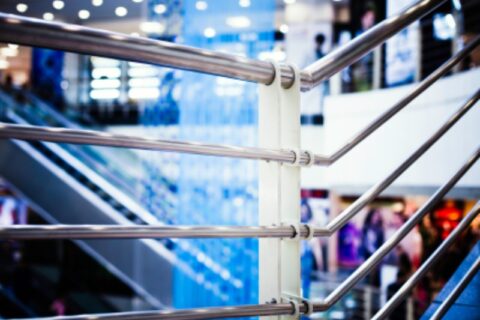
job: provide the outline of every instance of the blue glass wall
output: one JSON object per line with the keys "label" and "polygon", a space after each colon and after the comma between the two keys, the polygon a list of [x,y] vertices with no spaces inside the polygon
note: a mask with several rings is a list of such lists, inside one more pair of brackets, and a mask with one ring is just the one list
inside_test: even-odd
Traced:
{"label": "blue glass wall", "polygon": [[[258,225],[257,176],[257,162],[251,161],[190,155],[159,156],[155,153],[147,163],[149,174],[144,183],[143,204],[164,223],[182,225]],[[164,138],[236,145],[255,146],[257,141],[257,85],[229,79],[194,73],[168,70],[162,78],[161,95],[158,101],[147,105],[142,120],[143,124],[154,129]],[[161,35],[151,35],[151,37],[174,41],[192,46],[227,52],[255,58],[262,52],[272,50],[274,39],[274,20],[275,0],[250,1],[242,0],[209,1],[185,0],[148,0],[148,20],[164,24],[167,30]],[[216,239],[212,240],[182,240],[169,243],[179,262],[174,274],[174,286],[173,299],[175,308],[244,304],[258,302],[258,242],[254,239],[226,240]],[[164,183],[165,170],[173,161],[178,165],[178,174],[170,180],[175,186]],[[165,199],[162,193],[166,186],[176,198],[171,209],[165,210]],[[173,136],[163,136],[162,130],[173,132]],[[177,130],[170,130],[176,125],[175,116],[178,123]],[[182,16],[181,23],[177,17]]]}
{"label": "blue glass wall", "polygon": [[[252,161],[189,155],[181,155],[178,188],[178,213],[176,219],[178,224],[210,225],[258,225],[257,179],[257,163]],[[215,240],[192,240],[182,244],[197,251],[196,256],[181,248],[177,252],[178,256],[198,273],[195,279],[179,270],[175,273],[175,284],[174,301],[177,308],[202,306],[229,305],[258,302],[258,243],[255,239]],[[184,72],[181,81],[179,137],[185,140],[248,146],[255,146],[257,139],[257,86],[253,84],[195,73]],[[196,0],[185,0],[183,31],[180,39],[184,44],[256,58],[260,52],[272,50],[273,36],[275,1],[205,1],[208,7],[200,11]],[[242,7],[240,3],[250,5]]]}

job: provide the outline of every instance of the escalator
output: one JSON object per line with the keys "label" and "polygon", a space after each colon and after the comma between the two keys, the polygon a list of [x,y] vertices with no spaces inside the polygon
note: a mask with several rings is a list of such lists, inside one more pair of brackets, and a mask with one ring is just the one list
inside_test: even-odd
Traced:
{"label": "escalator", "polygon": [[[154,215],[144,209],[135,198],[138,194],[134,187],[135,174],[126,170],[136,166],[126,165],[136,160],[133,155],[121,149],[111,150],[86,146],[61,145],[39,142],[31,143],[3,140],[0,143],[0,173],[16,190],[32,203],[44,219],[50,223],[77,224],[161,224],[170,213],[171,202],[174,197],[172,184],[165,179],[162,190],[156,190],[163,200]],[[172,305],[172,275],[175,256],[169,249],[172,243],[152,240],[89,240],[75,242],[83,249],[129,286],[148,303],[138,309],[151,307],[160,308]],[[0,102],[4,121],[16,123],[69,127],[77,126],[37,101],[34,106],[24,107],[20,106],[8,95],[0,92]],[[118,163],[117,168],[111,165]]]}

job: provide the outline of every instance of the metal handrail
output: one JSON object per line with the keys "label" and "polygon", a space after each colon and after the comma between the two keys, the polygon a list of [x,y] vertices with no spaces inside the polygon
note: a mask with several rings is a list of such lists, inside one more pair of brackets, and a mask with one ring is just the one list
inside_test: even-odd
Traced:
{"label": "metal handrail", "polygon": [[310,82],[308,84],[308,89],[313,88],[330,77],[358,60],[378,45],[384,42],[402,29],[430,12],[445,2],[444,0],[434,1],[423,0],[418,2],[399,13],[386,19],[356,38],[307,67],[303,71],[309,75]]}
{"label": "metal handrail", "polygon": [[379,264],[382,260],[423,218],[427,213],[431,211],[434,207],[455,185],[478,160],[480,157],[480,147],[457,172],[439,189],[429,199],[425,204],[412,215],[402,227],[398,230],[384,243],[359,267],[336,289],[321,302],[314,304],[314,311],[322,311],[326,310],[334,304],[346,294],[350,289]]}
{"label": "metal handrail", "polygon": [[[208,144],[192,142],[166,140],[129,136],[98,131],[47,127],[19,125],[0,123],[0,138],[4,138],[34,141],[45,141],[61,143],[86,144],[101,146],[120,147],[147,150],[157,150],[174,152],[240,158],[282,162],[294,164],[296,158],[296,152],[287,150],[278,150],[250,147],[242,147],[223,145]],[[306,165],[311,161],[309,152],[301,152],[299,164]]]}
{"label": "metal handrail", "polygon": [[354,216],[379,195],[383,191],[388,187],[427,151],[459,120],[474,106],[480,97],[480,89],[474,95],[441,126],[431,137],[418,148],[391,173],[383,180],[374,185],[369,189],[338,216],[328,223],[326,227],[322,228],[315,228],[314,235],[317,236],[328,236],[337,231],[342,227]]}
{"label": "metal handrail", "polygon": [[381,319],[385,319],[408,294],[418,282],[420,280],[448,249],[463,232],[468,228],[470,224],[477,216],[480,212],[480,200],[452,232],[430,256],[424,264],[411,276],[409,278],[395,294],[375,315],[372,319],[378,320]]}
{"label": "metal handrail", "polygon": [[[131,226],[117,225],[14,225],[12,226],[0,227],[0,239],[30,240],[35,239],[105,239],[166,238],[274,238],[294,238],[297,232],[294,226],[261,226],[257,227],[239,226],[178,226],[136,225]],[[302,225],[299,231],[301,237],[307,237],[309,232],[308,227]]]}
{"label": "metal handrail", "polygon": [[449,59],[423,80],[408,94],[393,106],[384,112],[348,141],[329,156],[315,155],[315,164],[329,165],[333,164],[350,151],[374,132],[378,129],[395,115],[402,110],[424,92],[438,80],[448,72],[480,45],[480,35],[471,40],[468,44]]}
{"label": "metal handrail", "polygon": [[[255,82],[266,84],[272,83],[275,75],[275,69],[270,62],[251,59],[231,54],[190,47],[183,45],[133,36],[69,24],[47,21],[10,14],[0,13],[0,41],[25,45],[42,47],[80,53],[152,64]],[[403,11],[387,19],[347,44],[329,54],[303,71],[300,76],[302,90],[308,91],[330,76],[357,60],[377,46],[411,23],[432,11],[447,0],[422,0]],[[295,80],[293,69],[287,65],[281,65],[281,82],[284,87],[290,87]]]}
{"label": "metal handrail", "polygon": [[[480,147],[457,172],[440,188],[435,193],[419,210],[368,259],[338,287],[322,301],[313,304],[313,312],[325,311],[335,303],[377,265],[421,220],[455,185],[477,161],[480,157]],[[211,319],[257,316],[290,315],[294,313],[295,309],[293,305],[289,303],[280,303],[276,304],[267,304],[206,308],[182,310],[135,312],[71,316],[48,318],[41,319],[70,320],[109,319],[146,319],[150,320],[157,319],[182,320]],[[306,313],[306,305],[300,304],[299,309],[300,313]]]}
{"label": "metal handrail", "polygon": [[[98,145],[102,146],[125,147],[138,149],[157,150],[220,156],[283,162],[288,163],[295,163],[296,153],[292,150],[273,150],[258,148],[206,144],[165,140],[151,139],[78,129],[66,129],[16,125],[0,123],[0,138],[12,138],[26,140],[41,140],[55,142]],[[316,165],[331,165],[368,137],[449,71],[462,60],[480,44],[480,35],[447,61],[433,73],[422,81],[415,89],[396,104],[373,121],[360,132],[329,156],[300,152],[300,164],[305,165],[311,162]]]}
{"label": "metal handrail", "polygon": [[480,258],[478,258],[470,268],[454,289],[448,296],[440,305],[431,317],[430,320],[440,320],[448,311],[451,306],[461,294],[467,286],[476,275],[479,270],[480,272]]}
{"label": "metal handrail", "polygon": [[[45,238],[52,239],[62,239],[70,237],[78,239],[99,238],[224,238],[243,238],[247,237],[272,238],[290,238],[296,236],[296,229],[289,226],[266,226],[254,227],[244,226],[240,227],[234,226],[226,226],[222,227],[206,226],[201,227],[185,226],[170,227],[164,226],[105,226],[100,225],[90,226],[14,226],[0,228],[0,238],[33,239]],[[390,174],[383,180],[373,186],[339,215],[324,227],[317,227],[310,230],[308,226],[302,225],[298,227],[299,237],[308,237],[311,231],[315,237],[330,236],[337,231],[389,186],[427,151],[458,121],[475,105],[480,97],[480,90],[479,90],[458,110],[425,142],[418,148]],[[12,125],[0,124],[0,137],[6,137],[20,139],[25,139],[23,127],[19,135],[12,134],[11,129]],[[51,132],[54,137],[65,130],[64,129],[35,127],[35,130],[42,132]],[[36,140],[44,138],[34,134],[27,136]],[[110,136],[110,134],[96,133],[98,137]],[[158,141],[149,139],[139,138],[143,141]],[[119,144],[122,140],[114,140]]]}
{"label": "metal handrail", "polygon": [[[244,305],[232,307],[214,307],[193,309],[181,310],[152,311],[130,312],[111,313],[99,314],[90,314],[71,316],[65,316],[42,318],[38,318],[41,320],[104,320],[157,320],[192,320],[211,319],[232,318],[262,316],[276,316],[294,314],[294,306],[289,303],[282,303],[280,304],[270,304],[248,305]],[[302,313],[307,309],[302,304],[299,308]]]}
{"label": "metal handrail", "polygon": [[[18,125],[4,123],[0,123],[0,138],[5,138],[32,141],[45,141],[61,143],[86,144],[101,146],[123,147],[147,150],[157,150],[173,152],[219,156],[282,162],[294,164],[298,155],[292,150],[277,150],[261,148],[208,144],[192,142],[166,140],[138,137],[87,130]],[[479,90],[456,115],[443,127],[419,150],[400,167],[387,179],[374,187],[380,191],[384,189],[436,141],[469,109],[473,106],[480,96]],[[307,165],[312,162],[318,164],[316,157],[305,151],[301,151],[299,165]],[[361,199],[372,198],[371,194],[367,193]],[[329,225],[329,229],[334,227],[338,230],[338,226]]]}

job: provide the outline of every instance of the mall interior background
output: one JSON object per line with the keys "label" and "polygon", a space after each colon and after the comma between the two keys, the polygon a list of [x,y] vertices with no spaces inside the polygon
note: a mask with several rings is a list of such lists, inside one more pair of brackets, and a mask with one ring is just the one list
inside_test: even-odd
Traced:
{"label": "mall interior background", "polygon": [[[247,146],[257,145],[257,85],[240,81],[136,63],[11,44],[0,44],[0,114],[3,121],[74,128],[78,127],[144,136]],[[145,245],[150,249],[134,249],[129,274],[117,265],[114,255],[120,255],[126,240],[114,242],[106,250],[93,241],[0,242],[0,316],[16,317],[140,310],[169,307],[182,308],[258,303],[258,241],[253,239],[229,240],[204,240],[152,241]],[[89,195],[105,205],[122,221],[144,224],[155,223],[174,225],[258,225],[258,169],[255,161],[99,147],[24,143],[19,148],[30,149],[48,159],[85,197],[69,197],[61,187],[48,192],[50,180],[8,169],[11,164],[0,166],[0,225],[52,223],[60,219],[56,212],[71,207],[84,208],[80,202]],[[411,0],[88,0],[1,0],[0,11],[65,22],[237,54],[263,60],[287,61],[303,68],[415,1]],[[480,0],[453,0],[440,7],[319,87],[302,96],[302,147],[324,154],[332,152],[386,108],[391,106],[480,32]],[[376,250],[450,175],[478,145],[480,112],[474,108],[449,134],[375,201],[331,239],[314,239],[302,245],[302,282],[304,296],[320,300]],[[480,82],[480,50],[476,50],[464,62],[389,123],[331,168],[310,168],[302,177],[302,222],[323,226],[384,176],[429,135],[475,90]],[[410,274],[421,264],[480,198],[480,167],[478,163],[459,184],[366,280],[329,311],[311,318],[348,319],[373,314],[399,284],[398,274]],[[478,218],[464,238],[413,293],[409,302],[418,318],[480,237],[480,222]],[[157,269],[149,265],[150,255],[160,255],[162,266]],[[46,196],[55,196],[55,203],[45,203]],[[37,188],[22,188],[27,181]],[[75,216],[77,223],[88,223]]]}

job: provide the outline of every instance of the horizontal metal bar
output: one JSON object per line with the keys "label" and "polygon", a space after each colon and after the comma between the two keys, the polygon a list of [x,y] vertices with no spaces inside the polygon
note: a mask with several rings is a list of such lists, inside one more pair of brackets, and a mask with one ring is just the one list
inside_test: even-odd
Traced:
{"label": "horizontal metal bar", "polygon": [[[241,317],[258,316],[289,315],[294,312],[292,304],[264,304],[262,305],[210,308],[183,310],[163,311],[131,312],[125,313],[103,314],[72,316],[49,318],[42,319],[68,320],[107,319],[163,319],[180,320],[211,319]],[[338,288],[334,291],[322,302],[314,304],[314,312],[326,310],[337,301],[364,276],[368,272],[378,264],[389,251],[404,238],[407,233],[425,216],[461,178],[480,157],[480,148],[476,152],[461,169],[428,200],[426,204],[421,208],[385,243],[381,246],[377,252],[373,255],[360,267]],[[300,309],[301,314],[306,312],[305,306],[301,304]]]}
{"label": "horizontal metal bar", "polygon": [[[226,307],[203,308],[183,310],[161,311],[124,312],[120,313],[92,314],[73,316],[64,316],[48,318],[38,318],[42,320],[104,320],[134,320],[138,319],[143,320],[189,320],[212,319],[264,316],[289,315],[294,313],[294,308],[292,304],[286,303],[281,304],[270,304],[250,305]],[[305,306],[301,305],[299,310],[305,313]]]}
{"label": "horizontal metal bar", "polygon": [[332,292],[322,301],[314,304],[314,311],[323,311],[328,309],[339,300],[364,277],[376,267],[383,259],[423,218],[427,213],[431,211],[434,207],[455,185],[476,162],[480,157],[480,147],[457,172],[440,188],[434,194],[425,204],[412,215],[402,227],[398,230],[383,244],[337,288]]}
{"label": "horizontal metal bar", "polygon": [[467,286],[480,270],[480,258],[477,259],[453,290],[448,296],[440,305],[431,317],[430,320],[439,320],[443,318],[443,317],[448,311],[465,289]]}
{"label": "horizontal metal bar", "polygon": [[315,155],[315,164],[320,165],[330,165],[337,161],[374,132],[400,111],[402,110],[437,81],[439,79],[446,74],[456,65],[470,54],[480,43],[480,36],[477,36],[462,49],[453,56],[417,85],[414,90],[389,109],[383,113],[368,125],[363,130],[347,141],[344,145],[339,148],[329,156]]}
{"label": "horizontal metal bar", "polygon": [[[275,74],[274,66],[269,62],[251,59],[235,55],[196,48],[178,44],[116,33],[69,24],[47,21],[10,14],[0,13],[0,41],[67,51],[152,64],[215,75],[228,77],[241,80],[269,84],[273,81]],[[376,46],[386,40],[409,24],[423,16],[446,0],[423,0],[404,11],[380,23],[369,31],[358,37],[346,45],[329,54],[302,72],[300,78],[302,91],[307,91],[346,66],[357,60]],[[284,87],[290,87],[294,81],[294,72],[290,66],[281,65],[281,82]]]}
{"label": "horizontal metal bar", "polygon": [[[20,125],[0,123],[0,138],[4,138],[34,141],[44,141],[60,143],[83,144],[102,146],[130,148],[148,150],[157,150],[174,152],[238,158],[282,162],[291,164],[295,162],[296,154],[294,151],[284,150],[275,150],[260,148],[219,145],[156,139],[128,136],[103,132],[87,130],[46,127]],[[310,155],[306,152],[301,152],[300,159],[300,165],[307,165],[310,160]]]}
{"label": "horizontal metal bar", "polygon": [[418,2],[399,13],[386,19],[356,38],[307,67],[303,70],[310,76],[311,81],[306,89],[313,88],[330,77],[358,60],[377,46],[385,41],[410,24],[429,13],[442,4],[447,0],[424,0]]}
{"label": "horizontal metal bar", "polygon": [[[79,53],[145,63],[227,77],[266,84],[272,83],[275,74],[274,67],[270,62],[246,58],[241,56],[192,47],[174,43],[133,36],[75,25],[48,21],[16,15],[0,13],[0,42],[6,42],[24,45],[42,47]],[[281,66],[282,83],[285,87],[289,87],[293,84],[294,74],[291,67],[285,65]]]}
{"label": "horizontal metal bar", "polygon": [[480,97],[480,90],[478,90],[462,107],[449,118],[445,124],[441,127],[425,142],[382,181],[374,185],[339,215],[335,218],[324,228],[315,228],[314,235],[317,236],[329,236],[340,229],[342,227],[355,215],[378,196],[383,191],[389,186],[404,172],[438,141],[443,135],[475,105]]}
{"label": "horizontal metal bar", "polygon": [[[164,238],[293,238],[296,232],[294,226],[271,226],[267,227],[263,226],[256,227],[238,226],[177,226],[131,225],[127,226],[119,225],[16,225],[12,226],[0,226],[0,239],[22,240],[45,239],[112,239],[153,238],[157,239]],[[309,231],[306,226],[300,226],[299,230],[301,237],[306,237]]]}
{"label": "horizontal metal bar", "polygon": [[455,241],[470,225],[480,212],[480,202],[478,202],[474,207],[451,233],[430,256],[415,273],[411,276],[409,278],[395,294],[375,315],[372,319],[385,319],[395,308],[409,293],[419,281],[449,248]]}

